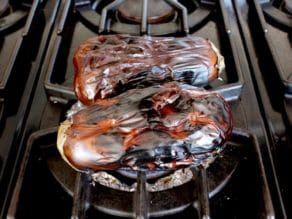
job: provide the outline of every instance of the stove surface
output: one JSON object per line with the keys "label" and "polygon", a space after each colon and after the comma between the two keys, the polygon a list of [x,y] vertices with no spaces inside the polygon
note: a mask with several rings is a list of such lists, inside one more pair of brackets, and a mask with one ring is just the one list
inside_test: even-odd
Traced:
{"label": "stove surface", "polygon": [[[292,111],[291,64],[291,6],[288,1],[244,1],[221,0],[217,1],[186,1],[166,0],[159,3],[155,0],[132,1],[128,0],[85,0],[43,1],[17,3],[12,2],[8,3],[23,13],[23,17],[14,25],[8,27],[0,22],[0,85],[1,126],[0,147],[0,194],[1,217],[6,218],[98,218],[138,217],[149,213],[152,218],[266,218],[270,217],[287,218],[292,215],[288,205],[291,201],[292,193],[291,182],[287,175],[287,167],[290,163]],[[130,188],[126,191],[113,188],[104,183],[93,182],[86,174],[78,173],[70,168],[61,158],[56,149],[57,126],[64,120],[66,112],[76,101],[73,86],[74,69],[72,61],[74,53],[80,43],[99,34],[114,34],[121,34],[182,37],[186,35],[198,36],[210,39],[219,49],[225,59],[226,67],[221,76],[221,80],[215,80],[203,88],[220,93],[231,105],[235,128],[223,154],[207,169],[189,169],[190,177],[185,184],[161,191],[147,192],[146,186],[157,183],[155,180],[147,180],[141,175],[136,179],[129,180],[115,172],[110,172],[113,181],[122,180]],[[7,6],[3,6],[0,21],[6,16],[10,16]],[[167,175],[160,183],[166,183],[174,179]]]}

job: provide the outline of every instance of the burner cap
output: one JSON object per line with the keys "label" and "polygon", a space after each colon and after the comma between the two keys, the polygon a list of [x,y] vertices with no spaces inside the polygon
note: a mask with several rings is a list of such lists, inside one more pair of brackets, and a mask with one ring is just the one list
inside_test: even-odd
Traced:
{"label": "burner cap", "polygon": [[[152,24],[159,23],[164,23],[169,21],[174,17],[175,13],[174,9],[169,5],[165,2],[161,0],[148,0],[148,23]],[[121,5],[118,9],[119,14],[121,18],[127,21],[135,23],[141,23],[142,17],[141,19],[143,5],[143,1],[141,0],[127,0],[126,2]]]}
{"label": "burner cap", "polygon": [[8,5],[8,0],[0,0],[0,18],[1,16],[4,12],[5,12],[8,7],[9,3]]}

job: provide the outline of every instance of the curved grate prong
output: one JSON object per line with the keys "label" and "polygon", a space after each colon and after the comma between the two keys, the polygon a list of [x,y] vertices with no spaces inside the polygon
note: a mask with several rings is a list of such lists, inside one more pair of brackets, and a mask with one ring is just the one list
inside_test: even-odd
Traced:
{"label": "curved grate prong", "polygon": [[175,8],[179,11],[180,11],[182,19],[182,26],[184,33],[185,31],[186,36],[189,32],[188,17],[188,13],[187,8],[176,0],[165,0],[166,2]]}
{"label": "curved grate prong", "polygon": [[116,8],[124,2],[126,1],[124,0],[115,0],[115,1],[109,4],[105,7],[103,9],[101,15],[101,17],[99,25],[99,33],[102,33],[106,31],[107,21],[108,16],[108,12],[111,11],[116,10]]}

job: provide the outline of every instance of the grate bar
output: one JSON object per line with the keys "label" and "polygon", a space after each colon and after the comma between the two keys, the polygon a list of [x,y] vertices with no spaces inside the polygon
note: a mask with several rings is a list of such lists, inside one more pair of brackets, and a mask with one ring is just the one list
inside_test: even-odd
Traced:
{"label": "grate bar", "polygon": [[115,1],[109,4],[105,7],[103,9],[101,15],[101,17],[99,25],[99,33],[101,33],[105,32],[107,23],[108,13],[109,11],[113,11],[114,10],[120,5],[124,2],[126,1],[124,0],[115,0]]}
{"label": "grate bar", "polygon": [[147,34],[148,32],[148,28],[146,27],[148,27],[147,23],[148,19],[147,21],[148,15],[148,0],[143,0],[142,16],[141,31],[142,36],[143,34]]}
{"label": "grate bar", "polygon": [[88,202],[89,204],[91,186],[89,177],[90,178],[89,174],[85,173],[78,173],[76,179],[74,192],[73,201],[73,206],[71,215],[71,219],[85,219],[86,217],[86,210],[88,207]]}
{"label": "grate bar", "polygon": [[194,176],[198,176],[196,178],[197,185],[198,187],[197,191],[198,195],[198,209],[199,218],[202,219],[209,219],[211,218],[210,214],[209,195],[208,182],[206,169],[202,167],[192,167],[191,169]]}
{"label": "grate bar", "polygon": [[166,0],[166,2],[175,8],[179,11],[180,11],[182,18],[182,26],[184,33],[185,31],[186,36],[189,32],[188,15],[187,8],[176,0]]}
{"label": "grate bar", "polygon": [[143,171],[138,171],[137,183],[137,187],[136,191],[134,195],[134,204],[135,218],[138,219],[148,219],[149,204],[148,193],[146,186],[146,173]]}

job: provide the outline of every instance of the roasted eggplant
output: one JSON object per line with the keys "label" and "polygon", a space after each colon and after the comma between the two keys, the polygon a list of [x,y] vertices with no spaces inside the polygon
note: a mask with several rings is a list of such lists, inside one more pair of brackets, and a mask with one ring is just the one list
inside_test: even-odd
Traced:
{"label": "roasted eggplant", "polygon": [[78,103],[74,105],[68,113],[67,119],[60,125],[57,144],[58,149],[65,161],[74,168],[81,171],[115,170],[123,167],[139,170],[143,169],[156,170],[175,169],[192,165],[209,164],[223,148],[224,142],[229,138],[232,128],[232,118],[230,106],[219,94],[188,85],[175,82],[171,82],[163,85],[157,85],[149,87],[132,89],[114,98],[113,103],[104,106],[96,105],[88,106]]}
{"label": "roasted eggplant", "polygon": [[76,51],[73,60],[75,70],[74,89],[77,97],[84,105],[91,105],[100,103],[100,100],[118,95],[130,89],[146,87],[169,82],[175,81],[195,86],[204,86],[219,76],[219,74],[224,67],[224,62],[223,58],[215,47],[210,41],[200,37],[191,36],[178,38],[170,37],[146,37],[123,35],[101,35],[84,41]]}

